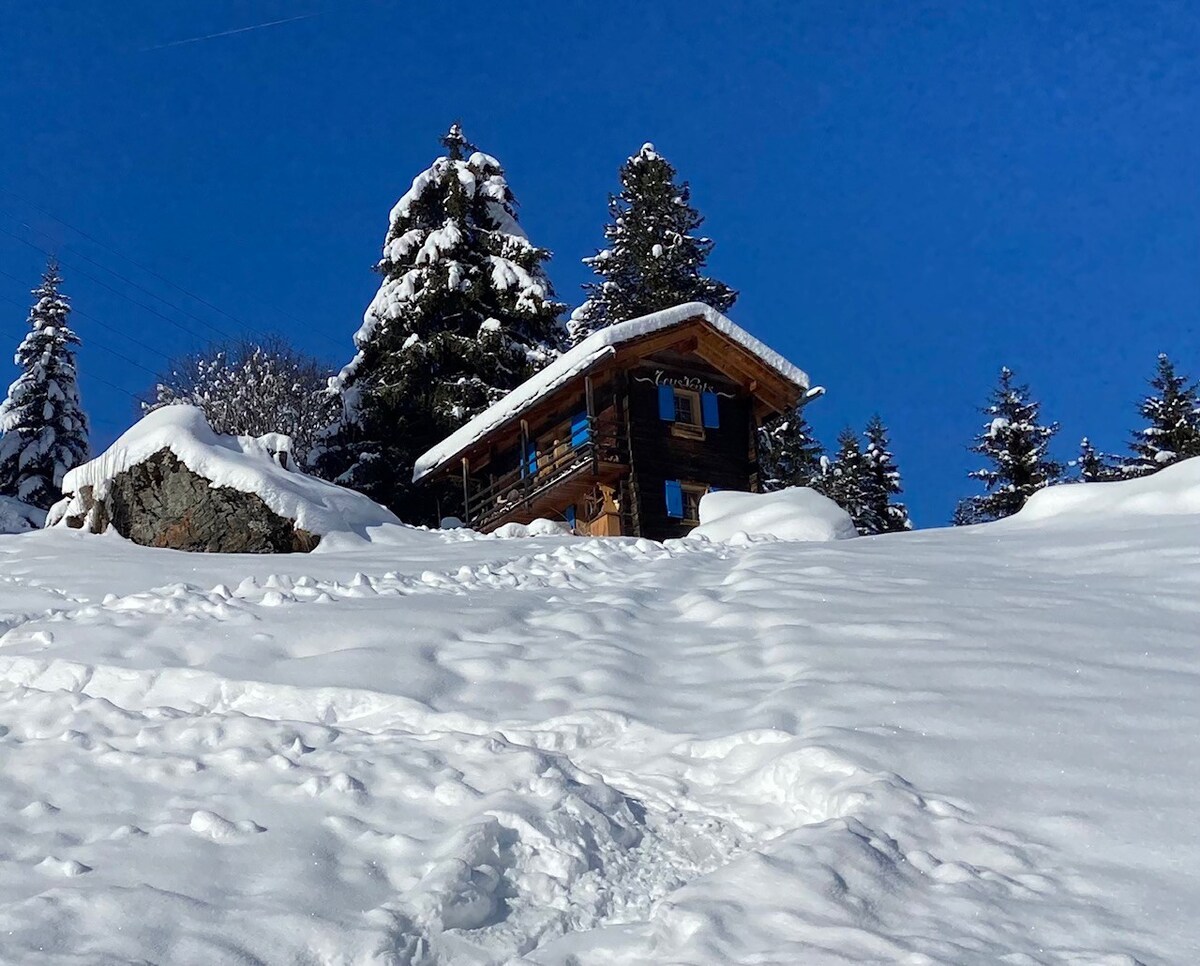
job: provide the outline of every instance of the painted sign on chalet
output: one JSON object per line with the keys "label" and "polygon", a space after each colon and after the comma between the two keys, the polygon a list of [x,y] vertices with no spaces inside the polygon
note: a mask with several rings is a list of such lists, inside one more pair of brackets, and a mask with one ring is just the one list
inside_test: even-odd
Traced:
{"label": "painted sign on chalet", "polygon": [[414,481],[454,481],[461,484],[464,522],[486,532],[507,523],[546,518],[564,522],[578,532],[599,536],[641,536],[656,539],[682,536],[697,523],[699,498],[712,489],[757,490],[756,430],[767,417],[796,407],[810,388],[807,375],[709,306],[689,303],[603,329],[578,345],[423,455],[415,464]]}

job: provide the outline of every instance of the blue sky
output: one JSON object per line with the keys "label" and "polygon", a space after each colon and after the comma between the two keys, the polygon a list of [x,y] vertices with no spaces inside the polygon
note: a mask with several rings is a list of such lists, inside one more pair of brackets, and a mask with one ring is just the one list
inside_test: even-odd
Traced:
{"label": "blue sky", "polygon": [[[710,270],[742,293],[731,315],[829,388],[810,414],[825,443],[878,410],[891,427],[913,514],[926,527],[947,521],[959,496],[976,491],[965,446],[981,424],[979,406],[1003,363],[1015,368],[1064,427],[1057,448],[1068,459],[1085,433],[1105,449],[1121,448],[1157,351],[1170,350],[1185,370],[1200,375],[1200,124],[1200,12],[1184,3],[798,3],[414,4],[365,0],[214,0],[194,4],[49,2],[4,5],[0,26],[0,345],[16,344],[44,257],[39,248],[60,252],[80,334],[83,394],[101,447],[132,421],[134,400],[169,358],[225,333],[277,331],[340,366],[377,280],[372,271],[392,203],[438,152],[437,136],[457,117],[471,140],[504,162],[530,238],[556,252],[548,269],[563,299],[574,304],[587,271],[578,261],[598,245],[620,162],[649,139],[681,170],[717,244]],[[311,13],[306,19],[190,43],[176,42]]]}

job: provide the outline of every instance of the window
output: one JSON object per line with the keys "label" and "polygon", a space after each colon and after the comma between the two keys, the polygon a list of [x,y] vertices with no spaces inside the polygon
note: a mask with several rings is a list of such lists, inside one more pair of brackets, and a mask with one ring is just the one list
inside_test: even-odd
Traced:
{"label": "window", "polygon": [[665,485],[665,492],[667,515],[687,523],[694,524],[699,522],[699,506],[701,498],[710,490],[704,484],[683,483],[677,480],[666,480]]}
{"label": "window", "polygon": [[659,383],[658,388],[658,409],[661,420],[672,423],[673,435],[704,439],[706,428],[720,428],[720,406],[717,392],[707,389],[701,391],[674,386],[668,383]]}
{"label": "window", "polygon": [[701,412],[701,405],[699,393],[690,390],[675,388],[673,392],[674,418],[672,425],[672,435],[698,439],[703,439],[705,435],[704,428],[700,418]]}
{"label": "window", "polygon": [[674,394],[674,409],[676,422],[688,424],[697,424],[693,394],[687,392],[676,390]]}

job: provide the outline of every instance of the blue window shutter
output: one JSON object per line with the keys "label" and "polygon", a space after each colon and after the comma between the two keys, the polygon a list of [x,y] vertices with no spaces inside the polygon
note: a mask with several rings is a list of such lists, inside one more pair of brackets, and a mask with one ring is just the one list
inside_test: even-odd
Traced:
{"label": "blue window shutter", "polygon": [[536,445],[531,441],[525,444],[525,451],[522,458],[522,474],[529,476],[536,475],[537,469],[537,454]]}
{"label": "blue window shutter", "polygon": [[572,447],[579,447],[591,440],[591,429],[589,420],[586,413],[581,413],[573,418],[571,424],[571,433],[570,440]]}
{"label": "blue window shutter", "polygon": [[666,480],[665,485],[665,495],[667,513],[668,517],[683,518],[683,497],[681,483],[677,480]]}
{"label": "blue window shutter", "polygon": [[673,387],[669,385],[658,385],[658,400],[660,419],[667,421],[675,421],[675,395]]}
{"label": "blue window shutter", "polygon": [[702,403],[703,425],[707,428],[719,428],[719,411],[718,396],[712,392],[704,392],[701,396]]}
{"label": "blue window shutter", "polygon": [[576,506],[573,504],[567,507],[564,514],[567,525],[573,530],[577,527],[577,517]]}

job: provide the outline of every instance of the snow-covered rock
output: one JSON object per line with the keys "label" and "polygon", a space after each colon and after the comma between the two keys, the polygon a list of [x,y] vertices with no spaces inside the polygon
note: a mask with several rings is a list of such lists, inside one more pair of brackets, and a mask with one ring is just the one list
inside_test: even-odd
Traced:
{"label": "snow-covered rock", "polygon": [[105,453],[68,473],[63,483],[64,499],[51,510],[49,523],[100,533],[111,527],[137,544],[178,549],[224,552],[280,552],[312,550],[326,534],[345,532],[363,533],[367,528],[399,523],[392,513],[362,495],[289,468],[290,439],[277,433],[256,438],[224,436],[212,432],[200,408],[180,405],[155,410],[120,437]]}
{"label": "snow-covered rock", "polygon": [[768,493],[751,493],[732,491],[719,491],[706,494],[701,498],[699,510],[700,524],[690,532],[689,538],[741,542],[759,536],[788,541],[821,542],[855,537],[858,533],[849,515],[833,501],[809,488],[794,487]]}
{"label": "snow-covered rock", "polygon": [[1119,481],[1069,484],[1045,488],[1032,495],[1024,507],[1011,519],[1017,523],[1056,519],[1075,520],[1093,519],[1098,523],[1110,517],[1200,514],[1200,456],[1176,463],[1148,476]]}
{"label": "snow-covered rock", "polygon": [[44,525],[46,515],[45,511],[22,502],[14,498],[0,495],[0,534],[12,534],[40,528]]}

